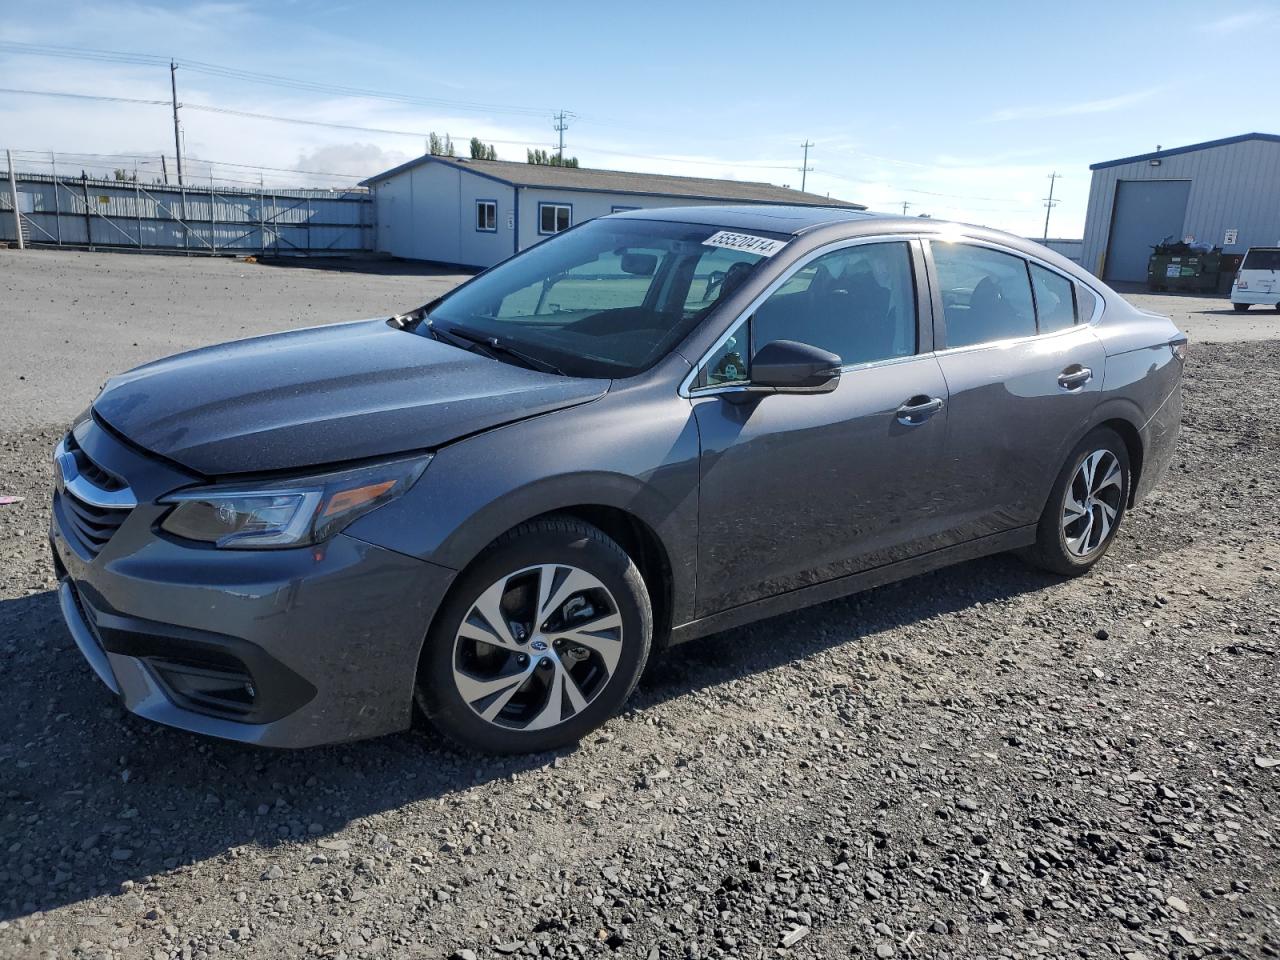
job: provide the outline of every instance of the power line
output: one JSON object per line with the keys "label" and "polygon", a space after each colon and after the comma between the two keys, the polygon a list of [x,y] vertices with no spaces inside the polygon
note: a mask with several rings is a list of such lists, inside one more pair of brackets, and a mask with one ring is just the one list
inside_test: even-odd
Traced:
{"label": "power line", "polygon": [[209,76],[297,90],[388,101],[403,104],[442,107],[453,109],[528,116],[544,116],[548,111],[544,108],[425,97],[388,91],[293,78],[232,67],[196,60],[87,48],[8,41],[0,41],[0,51],[26,55],[151,66],[175,64],[180,67]]}

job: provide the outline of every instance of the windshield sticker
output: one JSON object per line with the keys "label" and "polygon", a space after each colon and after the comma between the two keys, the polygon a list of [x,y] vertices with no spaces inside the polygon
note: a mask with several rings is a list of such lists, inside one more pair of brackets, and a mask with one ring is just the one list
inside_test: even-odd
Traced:
{"label": "windshield sticker", "polygon": [[703,245],[732,249],[769,258],[785,246],[786,241],[727,231],[720,231],[703,241]]}

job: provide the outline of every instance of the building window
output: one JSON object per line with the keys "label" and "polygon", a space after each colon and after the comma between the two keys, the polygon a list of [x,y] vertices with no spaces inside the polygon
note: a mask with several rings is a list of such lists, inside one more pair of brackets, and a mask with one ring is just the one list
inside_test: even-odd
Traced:
{"label": "building window", "polygon": [[496,201],[490,200],[476,200],[476,230],[483,232],[496,232],[497,228],[496,209]]}
{"label": "building window", "polygon": [[567,204],[547,203],[539,203],[539,233],[543,235],[551,235],[568,229],[572,223],[572,206]]}

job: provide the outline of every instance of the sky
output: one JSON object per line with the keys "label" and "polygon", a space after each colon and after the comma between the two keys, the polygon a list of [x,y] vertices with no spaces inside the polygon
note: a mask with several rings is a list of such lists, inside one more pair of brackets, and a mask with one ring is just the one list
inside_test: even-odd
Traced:
{"label": "sky", "polygon": [[[554,113],[569,112],[564,148],[585,166],[801,185],[802,143],[811,142],[806,189],[886,210],[980,223],[1028,236],[1042,235],[1051,173],[1058,172],[1049,236],[1081,237],[1092,163],[1252,131],[1280,133],[1280,112],[1271,96],[1280,41],[1280,2],[1233,4],[1000,3],[716,2],[395,3],[355,2],[82,3],[47,0],[39,4],[7,4],[0,30],[0,145],[17,151],[18,164],[37,170],[55,150],[63,169],[114,162],[87,154],[138,156],[144,176],[158,175],[160,154],[174,155],[168,63],[37,56],[14,44],[56,45],[175,59],[188,175],[280,185],[345,185],[423,153],[425,132],[449,133],[463,155],[472,135],[494,144],[500,159],[523,160],[528,147],[555,148]],[[196,106],[373,128],[387,132],[304,125],[203,110]],[[17,89],[165,102],[141,104],[18,94]],[[401,102],[315,88],[315,84],[396,93]],[[226,74],[245,71],[289,79],[294,85],[266,84]]]}

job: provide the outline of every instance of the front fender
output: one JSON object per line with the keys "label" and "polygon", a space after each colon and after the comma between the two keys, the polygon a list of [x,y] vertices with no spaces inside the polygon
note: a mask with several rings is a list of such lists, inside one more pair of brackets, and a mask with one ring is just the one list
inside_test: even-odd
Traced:
{"label": "front fender", "polygon": [[601,506],[625,511],[650,527],[666,552],[672,574],[673,618],[691,610],[697,552],[699,439],[688,401],[667,390],[628,390],[613,392],[600,400],[485,432],[440,449],[416,486],[400,498],[356,521],[345,532],[375,544],[457,570],[463,569],[486,547],[505,532],[538,515],[574,507]]}

